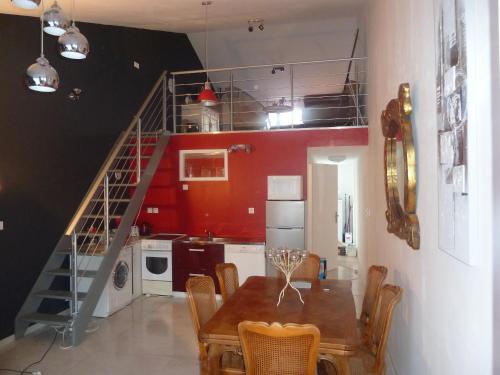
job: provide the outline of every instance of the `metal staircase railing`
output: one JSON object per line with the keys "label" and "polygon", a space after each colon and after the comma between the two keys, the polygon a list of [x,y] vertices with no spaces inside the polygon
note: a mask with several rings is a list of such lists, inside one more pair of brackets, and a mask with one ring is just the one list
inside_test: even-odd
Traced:
{"label": "metal staircase railing", "polygon": [[[167,128],[168,115],[172,97],[167,88],[167,73],[163,72],[127,129],[121,134],[102,166],[60,240],[47,262],[16,318],[16,338],[23,337],[30,323],[39,323],[56,327],[62,327],[70,333],[73,345],[77,345],[85,338],[85,331],[105,285],[122,248],[125,244],[130,233],[130,229],[139,210],[147,190],[160,161],[169,139]],[[56,314],[45,314],[37,312],[43,299],[57,299],[69,302],[70,315]],[[66,277],[70,279],[69,290],[55,290],[51,289],[55,277]],[[97,270],[90,267],[91,258],[98,255],[103,256],[102,261]],[[66,257],[69,256],[69,267],[64,267]]]}

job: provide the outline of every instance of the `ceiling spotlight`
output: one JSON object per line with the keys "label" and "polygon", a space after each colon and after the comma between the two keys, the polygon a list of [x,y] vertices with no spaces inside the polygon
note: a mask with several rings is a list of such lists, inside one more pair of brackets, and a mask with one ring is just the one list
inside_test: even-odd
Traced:
{"label": "ceiling spotlight", "polygon": [[69,26],[69,22],[62,10],[57,3],[57,1],[54,1],[53,5],[43,13],[42,18],[44,25],[44,31],[50,35],[59,36],[63,35],[66,31]]}
{"label": "ceiling spotlight", "polygon": [[271,69],[271,74],[276,74],[277,71],[284,72],[285,69],[284,66],[273,66],[272,71]]}
{"label": "ceiling spotlight", "polygon": [[58,41],[60,54],[64,57],[71,59],[85,59],[89,52],[89,43],[87,39],[73,23],[67,30],[64,34],[59,37]]}
{"label": "ceiling spotlight", "polygon": [[25,9],[35,9],[40,5],[41,1],[42,0],[11,0],[11,2],[14,6]]}
{"label": "ceiling spotlight", "polygon": [[257,18],[255,19],[249,19],[248,22],[248,30],[249,32],[253,32],[256,26],[261,31],[265,30],[264,29],[263,19]]}

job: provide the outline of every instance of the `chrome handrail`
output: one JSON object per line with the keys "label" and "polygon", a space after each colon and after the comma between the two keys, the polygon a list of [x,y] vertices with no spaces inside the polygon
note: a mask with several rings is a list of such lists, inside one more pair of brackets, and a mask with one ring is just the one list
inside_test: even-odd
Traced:
{"label": "chrome handrail", "polygon": [[142,115],[147,106],[163,81],[165,81],[168,73],[164,70],[145,100],[125,131],[123,132],[115,143],[96,176],[79,206],[75,214],[72,218],[65,232],[66,235],[70,236],[84,213],[93,197],[98,189],[106,174],[115,160],[127,137],[131,134],[139,119]]}

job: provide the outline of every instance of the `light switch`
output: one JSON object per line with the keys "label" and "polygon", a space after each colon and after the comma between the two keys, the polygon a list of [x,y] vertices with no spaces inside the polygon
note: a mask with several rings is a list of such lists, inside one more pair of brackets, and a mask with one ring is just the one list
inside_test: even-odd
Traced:
{"label": "light switch", "polygon": [[133,66],[134,68],[139,70],[140,69],[140,65],[139,62],[134,61],[133,64]]}
{"label": "light switch", "polygon": [[158,207],[155,207],[151,210],[153,210],[153,214],[158,214],[159,212],[159,211]]}
{"label": "light switch", "polygon": [[153,213],[153,208],[151,207],[147,207],[147,213]]}
{"label": "light switch", "polygon": [[189,190],[189,185],[187,184],[182,184],[182,190],[187,191]]}
{"label": "light switch", "polygon": [[253,207],[249,207],[248,210],[248,214],[254,214],[255,212],[254,208]]}
{"label": "light switch", "polygon": [[4,229],[4,222],[2,221],[0,221],[0,231],[3,231]]}

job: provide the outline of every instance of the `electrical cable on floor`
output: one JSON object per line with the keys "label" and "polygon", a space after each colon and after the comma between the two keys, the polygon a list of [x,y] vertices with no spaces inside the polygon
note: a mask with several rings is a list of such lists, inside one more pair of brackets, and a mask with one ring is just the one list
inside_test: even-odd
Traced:
{"label": "electrical cable on floor", "polygon": [[41,371],[27,371],[29,368],[37,364],[41,363],[52,348],[57,338],[59,332],[56,328],[55,330],[55,334],[49,346],[42,356],[39,360],[32,363],[27,366],[22,370],[8,369],[4,368],[0,368],[0,371],[11,372],[23,375],[24,374],[41,375]]}

